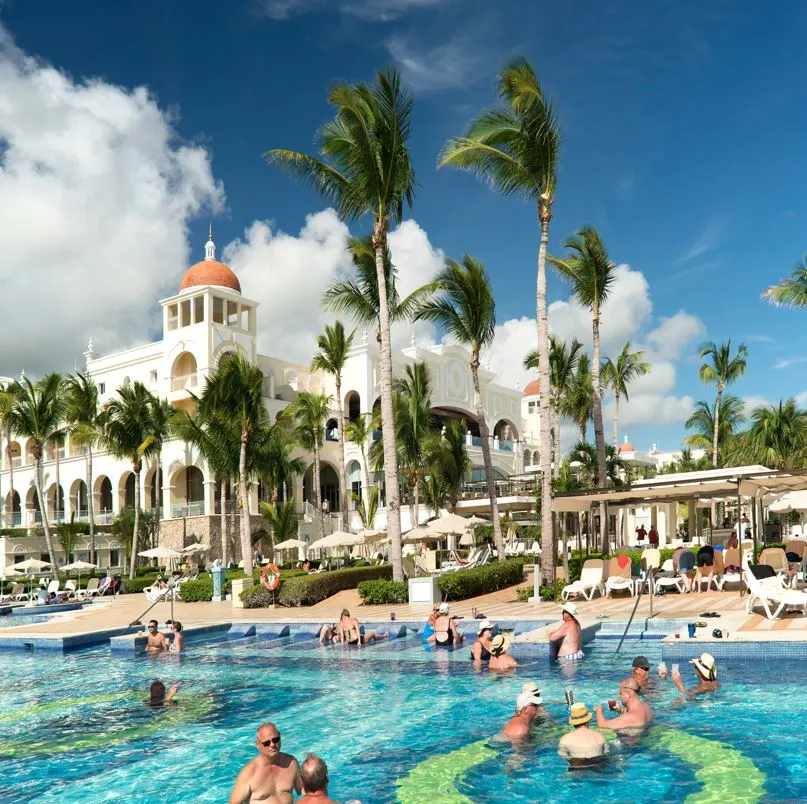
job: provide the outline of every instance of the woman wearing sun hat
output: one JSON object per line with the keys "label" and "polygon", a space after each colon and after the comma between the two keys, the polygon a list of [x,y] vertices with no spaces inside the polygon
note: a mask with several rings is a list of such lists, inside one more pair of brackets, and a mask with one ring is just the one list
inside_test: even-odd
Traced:
{"label": "woman wearing sun hat", "polygon": [[549,643],[557,643],[557,660],[562,663],[578,661],[585,656],[581,648],[581,630],[578,611],[574,603],[566,602],[561,606],[562,622],[560,627],[548,634]]}
{"label": "woman wearing sun hat", "polygon": [[470,653],[471,659],[476,662],[482,662],[489,661],[491,657],[490,649],[494,625],[489,619],[483,619],[479,624],[477,637],[471,646]]}
{"label": "woman wearing sun hat", "polygon": [[490,650],[491,657],[489,661],[489,669],[493,671],[503,671],[510,670],[518,666],[515,659],[506,652],[510,646],[510,639],[508,635],[504,634],[499,634],[491,639]]}
{"label": "woman wearing sun hat", "polygon": [[712,655],[704,652],[698,657],[690,660],[690,664],[692,664],[695,671],[698,682],[695,686],[688,690],[685,687],[678,671],[674,670],[671,677],[673,681],[681,693],[688,695],[693,695],[708,692],[713,692],[718,689],[716,661]]}
{"label": "woman wearing sun hat", "polygon": [[560,739],[558,749],[559,755],[570,762],[570,767],[582,767],[602,760],[607,752],[607,746],[604,736],[600,733],[591,729],[589,724],[592,718],[592,714],[584,703],[577,702],[571,706],[569,712],[569,724],[574,727],[573,731],[566,734]]}

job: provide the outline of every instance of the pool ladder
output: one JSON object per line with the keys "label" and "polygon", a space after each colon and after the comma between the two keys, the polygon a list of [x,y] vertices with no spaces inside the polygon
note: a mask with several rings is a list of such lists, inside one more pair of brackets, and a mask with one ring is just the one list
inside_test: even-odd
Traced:
{"label": "pool ladder", "polygon": [[[641,584],[637,594],[633,609],[628,622],[616,648],[615,654],[618,654],[629,630],[635,616],[641,597],[649,583],[652,585],[652,567],[647,567],[641,580]],[[650,603],[650,618],[654,617],[653,608],[653,590],[650,589],[649,599]]]}

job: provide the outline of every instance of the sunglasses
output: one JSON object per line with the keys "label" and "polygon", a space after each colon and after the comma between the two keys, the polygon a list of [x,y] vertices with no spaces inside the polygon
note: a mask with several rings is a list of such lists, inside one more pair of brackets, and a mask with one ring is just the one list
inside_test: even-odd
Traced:
{"label": "sunglasses", "polygon": [[268,747],[271,745],[279,745],[281,741],[281,736],[279,735],[276,737],[270,738],[265,741],[258,741],[260,745],[264,747]]}

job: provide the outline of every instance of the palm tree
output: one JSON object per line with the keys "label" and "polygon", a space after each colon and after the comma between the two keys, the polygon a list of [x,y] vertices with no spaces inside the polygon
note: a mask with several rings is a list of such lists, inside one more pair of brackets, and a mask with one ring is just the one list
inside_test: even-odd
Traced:
{"label": "palm tree", "polygon": [[627,467],[626,463],[620,458],[618,451],[614,446],[606,443],[606,464],[607,470],[606,481],[604,485],[599,479],[599,470],[596,452],[596,447],[589,442],[579,441],[568,455],[570,461],[579,463],[582,474],[588,486],[593,487],[599,485],[603,487],[610,485],[617,488],[623,485],[622,473]]}
{"label": "palm tree", "polygon": [[65,418],[68,423],[71,440],[78,446],[86,449],[86,478],[90,547],[90,562],[95,564],[95,535],[93,477],[93,448],[101,441],[102,427],[101,412],[97,385],[87,373],[79,372],[67,379],[65,384],[66,398],[66,407]]}
{"label": "palm tree", "polygon": [[305,462],[300,458],[292,458],[291,455],[297,443],[291,438],[287,430],[288,424],[288,413],[276,421],[274,425],[266,429],[265,437],[261,441],[255,460],[257,473],[266,484],[272,504],[278,505],[282,488],[286,492],[289,484],[295,476],[305,473]]}
{"label": "palm tree", "polygon": [[[452,138],[445,146],[439,158],[438,167],[448,165],[473,172],[505,195],[516,195],[536,204],[540,228],[537,269],[536,311],[541,388],[550,388],[548,325],[546,295],[546,255],[559,160],[560,132],[554,108],[542,91],[534,69],[526,59],[518,57],[508,63],[499,77],[498,86],[502,106],[483,112],[471,125],[465,137]],[[540,394],[540,435],[539,450],[542,481],[541,529],[542,555],[552,560],[541,562],[544,582],[553,583],[555,546],[552,513],[550,407],[548,394]]]}
{"label": "palm tree", "polygon": [[153,395],[152,404],[152,430],[155,440],[155,449],[154,453],[156,468],[153,482],[159,484],[155,490],[155,507],[153,523],[154,531],[159,537],[161,516],[161,506],[163,479],[162,452],[166,441],[170,440],[173,434],[173,422],[177,415],[177,410],[165,399]]}
{"label": "palm tree", "polygon": [[115,458],[130,460],[135,477],[134,521],[133,525],[129,577],[135,577],[141,508],[140,477],[144,461],[155,455],[159,445],[154,434],[153,411],[154,396],[139,380],[133,383],[124,385],[117,389],[117,397],[109,401],[102,411],[103,442]]}
{"label": "palm tree", "polygon": [[340,487],[340,506],[344,529],[348,530],[349,512],[347,489],[347,479],[345,465],[344,432],[345,415],[341,391],[342,372],[356,331],[346,335],[342,322],[338,321],[332,326],[326,324],[324,332],[318,338],[317,345],[319,350],[312,360],[311,367],[312,371],[320,370],[333,375],[335,383],[336,399],[339,412],[337,419],[339,444],[338,453]]}
{"label": "palm tree", "polygon": [[[694,432],[684,438],[684,442],[688,447],[708,450],[712,448],[715,424],[714,413],[714,404],[700,399],[696,404],[693,412],[685,424],[685,428]],[[718,424],[718,457],[722,456],[730,441],[741,425],[745,422],[744,403],[737,397],[729,395],[724,397],[721,401],[720,408],[721,413]]]}
{"label": "palm tree", "polygon": [[330,92],[329,100],[336,108],[335,118],[318,131],[321,159],[296,151],[274,149],[268,153],[269,159],[293,175],[314,186],[335,208],[342,220],[351,221],[370,215],[373,221],[372,242],[375,257],[379,302],[381,411],[387,512],[387,528],[391,541],[393,579],[402,581],[400,506],[392,395],[392,362],[389,307],[385,269],[389,225],[402,221],[404,205],[412,206],[415,178],[407,147],[414,98],[401,86],[399,74],[393,69],[378,73],[374,85],[337,83]]}
{"label": "palm tree", "polygon": [[425,475],[420,482],[421,489],[420,492],[428,509],[432,511],[435,517],[439,517],[439,511],[445,507],[445,503],[448,493],[448,488],[443,477],[440,474],[434,473]]}
{"label": "palm tree", "polygon": [[238,484],[240,501],[241,549],[245,572],[249,576],[252,566],[253,552],[248,484],[248,453],[253,436],[266,422],[266,413],[263,403],[263,375],[259,368],[246,357],[239,353],[230,353],[223,357],[215,374],[208,378],[202,396],[215,414],[225,419],[237,434],[239,442]]}
{"label": "palm tree", "polygon": [[28,439],[34,463],[34,482],[53,578],[58,580],[58,572],[50,527],[47,514],[47,508],[42,488],[42,456],[44,448],[62,428],[64,415],[64,396],[62,386],[62,379],[57,373],[50,373],[34,384],[27,376],[14,383],[10,408],[8,409],[5,419],[8,428],[19,436]]}
{"label": "palm tree", "polygon": [[415,317],[436,322],[456,341],[471,351],[470,367],[473,385],[476,414],[480,432],[483,458],[490,501],[494,540],[500,560],[504,560],[504,542],[501,529],[493,468],[490,450],[490,435],[484,409],[479,376],[480,359],[481,351],[492,344],[495,334],[495,304],[489,280],[483,263],[465,254],[461,264],[448,259],[444,268],[437,276],[434,282],[441,292],[434,299],[422,302]]}
{"label": "palm tree", "polygon": [[[577,492],[583,488],[579,478],[572,469],[568,459],[564,459],[560,464],[559,472],[553,481],[554,489],[555,493]],[[566,512],[559,515],[561,537],[562,541],[562,555],[563,565],[566,577],[569,578],[568,549],[568,529],[566,526],[569,516]]]}
{"label": "palm tree", "polygon": [[630,352],[631,344],[628,340],[615,362],[610,358],[606,358],[602,367],[602,379],[604,384],[614,392],[615,408],[613,422],[613,445],[618,448],[619,444],[619,436],[618,427],[620,398],[624,397],[625,401],[629,401],[628,386],[633,380],[650,372],[650,364],[642,359],[644,353],[640,351]]}
{"label": "palm tree", "polygon": [[716,383],[717,391],[713,421],[712,452],[712,461],[713,467],[718,468],[718,446],[720,411],[722,395],[726,387],[744,375],[746,370],[748,350],[744,344],[740,344],[735,355],[731,356],[731,341],[729,340],[718,346],[713,342],[709,341],[702,344],[699,351],[699,357],[709,359],[700,366],[699,377],[703,383]]}
{"label": "palm tree", "polygon": [[361,522],[364,529],[370,530],[374,528],[375,520],[378,508],[379,496],[377,487],[372,487],[365,498],[360,501],[357,511]]}
{"label": "palm tree", "polygon": [[466,443],[466,433],[467,425],[464,420],[452,419],[445,423],[440,433],[435,433],[427,440],[424,449],[430,474],[436,474],[442,479],[446,495],[450,502],[451,510],[455,513],[462,486],[472,469],[472,464]]}
{"label": "palm tree", "polygon": [[807,307],[807,255],[805,255],[797,265],[789,278],[783,280],[778,284],[769,287],[760,295],[774,305],[786,307],[793,309],[802,309]]}
{"label": "palm tree", "polygon": [[297,517],[293,500],[281,503],[272,503],[260,502],[260,509],[270,528],[271,536],[270,557],[273,561],[275,545],[297,536]]}
{"label": "palm tree", "polygon": [[371,488],[369,469],[369,460],[367,452],[367,445],[373,431],[378,429],[372,421],[372,414],[361,414],[355,420],[347,422],[344,430],[345,438],[350,441],[358,445],[362,456],[362,466],[364,474],[364,486],[365,492],[359,496],[363,499],[368,494]]}
{"label": "palm tree", "polygon": [[[570,345],[550,334],[549,360],[550,364],[550,396],[551,428],[553,451],[552,465],[553,469],[553,480],[558,477],[561,465],[560,442],[560,416],[566,400],[571,392],[574,380],[574,374],[582,345],[575,337]],[[539,366],[538,350],[531,350],[524,360],[524,367],[529,370],[537,370]]]}
{"label": "palm tree", "polygon": [[314,460],[313,464],[312,483],[319,526],[320,538],[324,538],[324,519],[322,514],[320,468],[320,453],[323,443],[325,425],[330,413],[331,396],[321,394],[315,394],[308,392],[300,392],[291,406],[291,414],[296,422],[294,433],[299,443],[304,449],[313,453]]}
{"label": "palm tree", "polygon": [[752,423],[747,435],[746,444],[747,456],[753,462],[762,464],[778,470],[803,468],[807,459],[807,411],[799,407],[793,398],[774,404],[759,406],[752,411],[751,418]]}
{"label": "palm tree", "polygon": [[419,362],[405,368],[405,377],[394,379],[396,437],[398,461],[399,466],[408,486],[409,493],[410,527],[414,529],[419,523],[419,505],[420,479],[426,466],[426,443],[430,435],[435,433],[437,418],[431,411],[431,378],[429,369],[425,362]]}
{"label": "palm tree", "polygon": [[[12,431],[8,419],[8,414],[12,406],[14,395],[15,384],[13,382],[1,387],[0,388],[0,423],[6,442],[6,455],[8,460],[9,474],[9,487],[8,498],[11,503],[12,509],[12,521],[13,519],[14,481],[14,457],[11,453],[11,445]],[[5,516],[6,508],[4,501],[2,503],[2,511]],[[6,526],[9,526],[8,522],[5,522]]]}
{"label": "palm tree", "polygon": [[586,441],[587,424],[593,416],[594,398],[593,386],[591,376],[591,364],[590,359],[586,353],[579,353],[576,365],[567,393],[560,399],[560,413],[571,419],[578,425],[581,441]]}

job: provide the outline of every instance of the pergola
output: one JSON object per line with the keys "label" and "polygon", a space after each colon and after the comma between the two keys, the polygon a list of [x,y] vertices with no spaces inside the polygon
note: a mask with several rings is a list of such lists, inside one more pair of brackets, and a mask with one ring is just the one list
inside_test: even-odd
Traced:
{"label": "pergola", "polygon": [[755,545],[760,529],[757,525],[763,523],[763,503],[768,504],[780,494],[797,490],[807,490],[807,470],[772,470],[764,466],[754,465],[663,475],[639,481],[620,489],[608,488],[555,494],[552,509],[559,513],[587,511],[604,501],[609,509],[684,503],[689,505],[690,534],[695,534],[696,506],[710,505],[713,500],[737,500],[739,512],[745,499],[751,511],[751,524]]}

